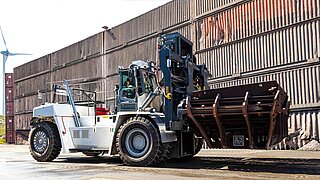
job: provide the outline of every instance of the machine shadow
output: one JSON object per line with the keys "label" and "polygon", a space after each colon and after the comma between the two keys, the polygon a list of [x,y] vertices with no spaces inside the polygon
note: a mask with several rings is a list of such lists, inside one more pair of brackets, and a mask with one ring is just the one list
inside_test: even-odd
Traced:
{"label": "machine shadow", "polygon": [[58,161],[54,161],[52,162],[67,163],[77,163],[82,164],[80,163],[91,164],[115,164],[113,165],[120,164],[121,166],[122,162],[121,159],[118,157],[113,157],[99,156],[97,157],[60,157],[59,156]]}
{"label": "machine shadow", "polygon": [[300,159],[278,158],[248,158],[218,157],[196,157],[186,160],[170,160],[165,164],[160,167],[165,168],[190,169],[208,169],[215,170],[215,169],[232,171],[255,172],[285,173],[286,174],[299,174],[320,175],[320,159]]}
{"label": "machine shadow", "polygon": [[[159,169],[163,168],[186,169],[196,169],[219,170],[231,171],[254,172],[266,172],[273,173],[296,174],[320,175],[320,159],[301,159],[279,158],[260,158],[220,157],[208,157],[203,156],[199,157],[195,157],[187,159],[174,159],[168,160],[168,162],[155,167]],[[106,164],[120,166],[125,166],[119,157],[111,157],[101,156],[99,157],[62,157],[58,158],[58,161],[52,161],[59,163],[79,163],[96,164]]]}

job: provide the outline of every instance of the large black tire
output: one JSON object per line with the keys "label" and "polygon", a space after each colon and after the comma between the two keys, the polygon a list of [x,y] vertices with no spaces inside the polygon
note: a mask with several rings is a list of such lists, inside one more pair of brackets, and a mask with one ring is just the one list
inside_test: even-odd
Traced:
{"label": "large black tire", "polygon": [[163,143],[161,146],[161,152],[160,156],[159,163],[165,163],[165,161],[169,159],[171,155],[172,151],[172,147],[171,143]]}
{"label": "large black tire", "polygon": [[164,158],[162,155],[163,152],[161,146],[161,140],[159,135],[158,130],[154,124],[147,119],[143,117],[132,117],[123,124],[119,129],[117,134],[116,143],[117,150],[121,159],[126,165],[139,166],[152,166],[156,165]]}
{"label": "large black tire", "polygon": [[60,137],[58,131],[58,130],[55,124],[45,122],[41,122],[41,123],[35,125],[31,130],[29,136],[29,150],[31,154],[34,159],[40,162],[49,162],[53,160],[60,154],[61,148],[61,144]]}

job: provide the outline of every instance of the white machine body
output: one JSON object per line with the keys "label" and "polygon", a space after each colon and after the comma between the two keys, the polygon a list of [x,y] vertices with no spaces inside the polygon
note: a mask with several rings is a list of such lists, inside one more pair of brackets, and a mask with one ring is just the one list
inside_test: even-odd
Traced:
{"label": "white machine body", "polygon": [[[112,115],[99,115],[95,116],[95,111],[94,107],[76,106],[81,126],[77,128],[74,119],[72,105],[68,104],[47,103],[33,109],[33,117],[44,119],[45,118],[51,118],[57,126],[61,140],[62,152],[66,153],[82,151],[102,151],[107,152],[107,155],[113,155],[112,150],[115,143],[116,134],[121,124],[128,116],[128,114],[132,116],[139,115],[146,115],[150,117],[155,117],[164,118],[164,113],[140,112],[122,112]],[[162,143],[176,141],[178,140],[174,131],[166,131],[164,123],[158,122],[157,123],[161,137]]]}

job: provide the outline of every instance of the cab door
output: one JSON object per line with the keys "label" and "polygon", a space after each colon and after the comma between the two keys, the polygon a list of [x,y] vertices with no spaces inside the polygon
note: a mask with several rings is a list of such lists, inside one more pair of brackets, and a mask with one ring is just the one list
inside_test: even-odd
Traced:
{"label": "cab door", "polygon": [[136,83],[137,85],[136,79],[134,76],[133,70],[129,69],[121,69],[123,70],[119,70],[120,79],[119,79],[118,100],[118,111],[136,111],[137,109],[137,97],[136,99],[137,88]]}

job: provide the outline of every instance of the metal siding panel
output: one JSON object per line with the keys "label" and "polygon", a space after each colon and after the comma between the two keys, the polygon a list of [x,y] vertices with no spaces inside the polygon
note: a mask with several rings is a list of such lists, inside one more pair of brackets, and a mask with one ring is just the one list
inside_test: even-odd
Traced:
{"label": "metal siding panel", "polygon": [[320,134],[319,130],[320,112],[318,111],[307,111],[303,112],[295,112],[291,113],[291,117],[288,121],[289,127],[289,132],[293,132],[299,130],[301,128],[302,132],[301,136],[295,137],[293,138],[294,146],[293,148],[297,148],[301,147],[313,139],[319,140],[319,134]]}
{"label": "metal siding panel", "polygon": [[15,80],[18,80],[22,78],[28,77],[28,76],[43,72],[44,71],[49,70],[50,66],[49,65],[50,63],[49,58],[47,55],[42,57],[24,64],[15,68],[14,69],[14,74]]}
{"label": "metal siding panel", "polygon": [[64,79],[69,79],[88,78],[94,78],[101,77],[101,67],[101,62],[102,58],[101,57],[97,57],[99,58],[96,58],[88,60],[75,64],[74,64],[71,66],[67,66],[60,69],[54,70],[52,73],[52,80],[55,81],[61,81]]}
{"label": "metal siding panel", "polygon": [[20,99],[16,99],[15,102],[15,107],[14,109],[15,115],[16,117],[16,113],[31,113],[34,107],[35,107],[41,104],[40,100],[38,100],[38,96],[37,95],[33,95],[31,96],[27,96]]}
{"label": "metal siding panel", "polygon": [[238,0],[196,0],[196,8],[197,6],[196,16],[206,13],[213,10],[237,1]]}
{"label": "metal siding panel", "polygon": [[[115,27],[110,30],[114,35],[117,39],[112,39],[110,35],[107,34],[105,38],[106,42],[106,46],[105,47],[107,50],[112,48],[117,47],[126,43],[136,40],[140,38],[156,32],[160,30],[161,29],[160,20],[160,7],[152,10],[146,13],[128,21]],[[168,16],[164,15],[164,19]]]}
{"label": "metal siding panel", "polygon": [[[241,83],[249,83],[274,80],[278,81],[280,84],[288,94],[291,99],[293,107],[297,108],[301,106],[317,105],[320,106],[319,94],[319,86],[316,82],[320,82],[319,71],[320,65],[310,65],[310,66],[288,70],[277,72],[271,71],[265,74],[261,75],[252,75],[249,77],[244,78],[243,77],[241,81],[237,81],[237,85],[241,85]],[[217,83],[213,83],[214,86],[219,87],[225,87],[224,84],[227,83],[234,82],[234,80],[228,80],[221,82]]]}
{"label": "metal siding panel", "polygon": [[75,61],[79,60],[83,58],[98,54],[101,52],[101,34],[97,34],[88,38],[73,44],[60,50],[55,52],[50,55],[51,61],[51,67],[54,68],[59,67],[72,62]]}
{"label": "metal siding panel", "polygon": [[289,30],[287,29],[285,29],[283,33],[283,35],[281,39],[282,47],[283,47],[282,50],[282,54],[283,64],[285,63],[289,63],[288,60],[288,56],[287,58],[288,53],[287,50],[288,52],[288,47],[290,43],[289,34]]}
{"label": "metal siding panel", "polygon": [[[160,18],[161,24],[161,28],[164,29],[183,22],[189,20],[190,18],[190,10],[189,12],[190,6],[190,1],[180,0],[176,0],[171,2],[170,2],[160,7]],[[189,9],[186,11],[184,10]]]}
{"label": "metal siding panel", "polygon": [[31,118],[32,118],[32,113],[27,113],[29,114],[16,115],[14,116],[15,128],[17,130],[25,130],[30,128],[29,126]]}
{"label": "metal siding panel", "polygon": [[37,93],[38,89],[42,91],[46,89],[51,86],[48,84],[50,81],[50,75],[49,73],[45,73],[47,74],[37,76],[31,79],[27,79],[23,81],[17,82],[15,84],[15,88],[14,86],[15,92],[15,97],[20,96],[29,95],[27,94]]}
{"label": "metal siding panel", "polygon": [[[317,31],[316,35],[317,34],[315,39],[317,46],[318,54],[318,58],[320,58],[320,21],[319,19],[316,23],[316,33]],[[320,9],[318,9],[318,12],[320,12]]]}
{"label": "metal siding panel", "polygon": [[317,13],[318,18],[320,15],[320,2],[319,4],[318,0],[315,0],[316,5],[317,3],[317,9],[316,7]]}

